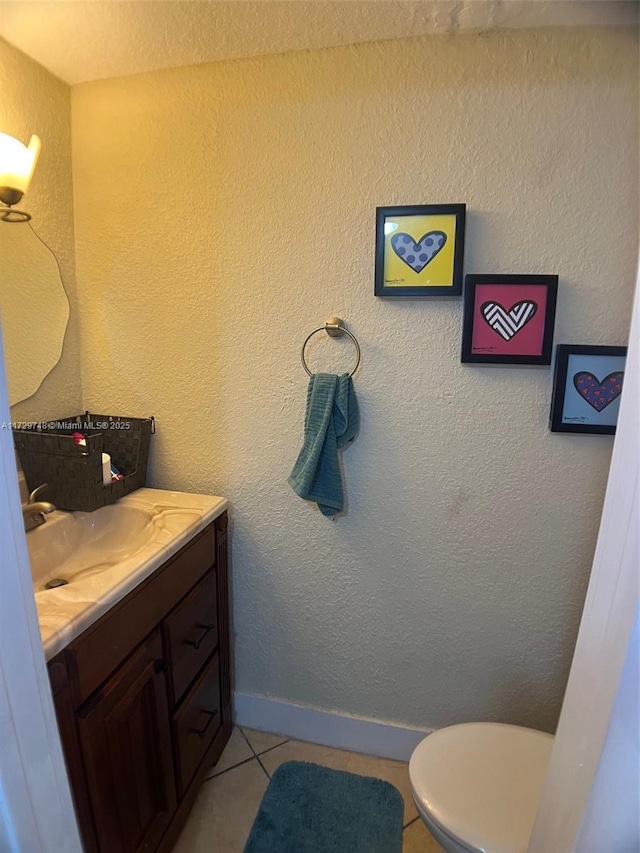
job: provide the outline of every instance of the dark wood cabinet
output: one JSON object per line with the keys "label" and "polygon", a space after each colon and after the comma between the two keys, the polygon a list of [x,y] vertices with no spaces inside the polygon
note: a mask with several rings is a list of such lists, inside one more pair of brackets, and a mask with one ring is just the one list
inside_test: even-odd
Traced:
{"label": "dark wood cabinet", "polygon": [[156,848],[176,808],[176,789],[171,757],[171,739],[161,634],[157,631],[145,640],[99,691],[76,715],[80,741],[91,798],[94,823],[100,847],[113,853],[135,853]]}
{"label": "dark wood cabinet", "polygon": [[226,512],[49,662],[49,671],[66,761],[85,853],[165,853],[172,848],[187,817],[204,773],[219,757],[232,731],[228,612],[227,519]]}

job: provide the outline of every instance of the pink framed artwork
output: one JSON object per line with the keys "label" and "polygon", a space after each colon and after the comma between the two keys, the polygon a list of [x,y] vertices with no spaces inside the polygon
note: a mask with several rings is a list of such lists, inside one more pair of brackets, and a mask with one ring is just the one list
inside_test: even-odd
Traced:
{"label": "pink framed artwork", "polygon": [[558,281],[558,277],[551,275],[505,275],[471,274],[465,278],[462,362],[486,364],[550,365],[551,361]]}

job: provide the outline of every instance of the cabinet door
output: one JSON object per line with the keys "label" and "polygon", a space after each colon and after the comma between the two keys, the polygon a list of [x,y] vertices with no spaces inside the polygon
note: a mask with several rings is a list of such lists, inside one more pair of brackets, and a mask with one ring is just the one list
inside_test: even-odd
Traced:
{"label": "cabinet door", "polygon": [[176,798],[167,697],[160,632],[156,631],[143,643],[76,715],[81,742],[99,850],[103,853],[133,853],[155,849],[176,808]]}

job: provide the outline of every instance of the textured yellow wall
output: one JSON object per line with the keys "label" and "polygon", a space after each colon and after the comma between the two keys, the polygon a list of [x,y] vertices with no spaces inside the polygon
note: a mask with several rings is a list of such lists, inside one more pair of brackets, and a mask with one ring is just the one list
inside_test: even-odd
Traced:
{"label": "textured yellow wall", "polygon": [[[33,132],[42,137],[43,147],[32,182],[22,206],[32,214],[32,227],[57,256],[63,281],[70,303],[70,317],[61,358],[35,394],[27,400],[12,407],[12,419],[16,421],[38,420],[74,414],[82,410],[78,320],[76,292],[73,223],[73,200],[71,160],[70,91],[69,86],[0,38],[0,131],[13,135],[27,143]],[[6,285],[11,275],[11,270],[1,270],[0,274]],[[25,339],[24,348],[30,347],[31,342]],[[0,240],[4,233],[0,228]]]}
{"label": "textured yellow wall", "polygon": [[[618,343],[626,340],[636,256],[638,215],[637,38],[628,31],[551,30],[397,41],[174,70],[78,86],[71,92],[78,279],[83,338],[83,388],[89,408],[157,417],[151,481],[158,486],[228,495],[233,503],[233,592],[237,689],[305,704],[427,726],[476,718],[553,727],[559,710],[593,553],[612,441],[609,437],[558,436],[547,431],[552,370],[471,367],[460,365],[461,301],[375,299],[373,293],[375,205],[467,202],[466,272],[558,273],[560,281],[556,342]],[[363,429],[344,457],[350,512],[334,524],[295,496],[285,482],[300,446],[307,378],[298,359],[305,335],[334,312],[346,319],[362,344],[363,361],[356,379]],[[309,353],[314,369],[346,369],[353,355],[347,344],[319,339]]]}

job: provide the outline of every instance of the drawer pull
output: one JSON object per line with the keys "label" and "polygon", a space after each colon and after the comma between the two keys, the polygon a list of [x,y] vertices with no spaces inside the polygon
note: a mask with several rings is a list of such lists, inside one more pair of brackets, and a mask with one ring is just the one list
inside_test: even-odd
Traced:
{"label": "drawer pull", "polygon": [[215,628],[215,624],[207,624],[199,627],[204,628],[202,635],[195,641],[186,641],[188,645],[192,646],[194,649],[198,650],[201,644],[204,640],[209,632]]}
{"label": "drawer pull", "polygon": [[209,715],[209,719],[205,725],[204,728],[196,730],[196,729],[192,730],[194,734],[197,734],[200,739],[204,739],[207,731],[214,718],[217,716],[218,712],[216,709],[212,711],[205,711],[201,712]]}

